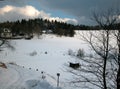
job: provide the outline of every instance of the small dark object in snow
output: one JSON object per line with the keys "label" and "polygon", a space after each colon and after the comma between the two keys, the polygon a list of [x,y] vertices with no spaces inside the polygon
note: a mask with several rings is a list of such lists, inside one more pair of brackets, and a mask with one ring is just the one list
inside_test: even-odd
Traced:
{"label": "small dark object in snow", "polygon": [[57,76],[60,76],[60,73],[57,73]]}
{"label": "small dark object in snow", "polygon": [[43,71],[41,71],[41,74],[43,74]]}
{"label": "small dark object in snow", "polygon": [[44,53],[47,54],[47,52]]}
{"label": "small dark object in snow", "polygon": [[5,63],[0,62],[0,67],[8,69],[7,68],[7,67]]}
{"label": "small dark object in snow", "polygon": [[78,63],[71,63],[70,61],[69,67],[74,68],[72,69],[76,69],[80,67],[80,64]]}
{"label": "small dark object in snow", "polygon": [[46,77],[44,74],[44,71],[41,71],[43,81]]}
{"label": "small dark object in snow", "polygon": [[32,69],[30,68],[29,68],[30,70]]}
{"label": "small dark object in snow", "polygon": [[43,81],[46,77],[45,75],[42,75],[42,76]]}
{"label": "small dark object in snow", "polygon": [[35,70],[38,71],[38,69]]}

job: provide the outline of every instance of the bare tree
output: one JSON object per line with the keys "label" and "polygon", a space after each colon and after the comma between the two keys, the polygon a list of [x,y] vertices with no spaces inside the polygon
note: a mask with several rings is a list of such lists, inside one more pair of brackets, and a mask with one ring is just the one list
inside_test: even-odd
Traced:
{"label": "bare tree", "polygon": [[117,78],[116,82],[117,80],[117,89],[119,89],[120,87],[120,30],[119,28],[117,37],[118,47],[118,67]]}
{"label": "bare tree", "polygon": [[114,58],[117,65],[117,74],[116,78],[117,88],[118,89],[120,88],[120,29],[119,31],[120,28],[116,28],[118,29],[114,31],[114,34],[116,38],[117,44],[116,50],[117,48],[116,52],[117,51],[115,56],[114,54]]}
{"label": "bare tree", "polygon": [[[93,16],[93,20],[96,21],[100,28],[107,31],[107,34],[106,34],[108,38],[108,42],[107,45],[105,43],[105,46],[103,44],[103,48],[104,47],[106,46],[106,47],[108,47],[112,45],[109,45],[109,40],[108,31],[110,30],[114,30],[113,26],[115,25],[118,19],[118,13],[117,15],[118,12],[112,9],[110,9],[106,11],[101,13],[95,13],[94,11]],[[106,81],[107,83],[106,79],[106,75],[104,74],[106,74],[105,70],[106,70],[107,61],[109,57],[110,52],[108,51],[112,51],[108,49],[110,48],[107,48],[107,50],[105,47],[105,53],[106,52],[104,59],[106,60],[104,60],[103,73],[103,77],[104,89],[107,89],[107,85]],[[102,43],[104,44],[104,42]]]}
{"label": "bare tree", "polygon": [[[109,30],[102,30],[100,31],[90,32],[89,35],[89,37],[88,37],[84,35],[82,36],[84,40],[88,43],[97,56],[94,56],[94,58],[92,60],[86,59],[83,60],[87,62],[85,63],[88,63],[89,67],[87,69],[88,73],[91,73],[93,76],[94,80],[93,82],[93,79],[88,79],[88,78],[86,79],[90,81],[87,81],[98,87],[102,89],[106,89],[108,88],[107,83],[108,80],[107,80],[109,69],[107,66],[109,58],[109,53],[112,49],[110,43],[110,37],[111,31]],[[109,87],[111,84],[112,83],[109,83]]]}
{"label": "bare tree", "polygon": [[114,48],[116,51],[115,55],[113,52],[112,54],[114,59],[117,64],[117,68],[115,69],[117,69],[116,80],[117,89],[120,89],[120,26],[119,28],[120,20],[120,10],[119,9],[115,10],[113,12],[113,10],[109,13],[114,13],[110,15],[107,15],[107,17],[109,17],[111,19],[109,27],[112,31],[113,29],[113,35],[114,33],[116,43],[116,47]]}
{"label": "bare tree", "polygon": [[[90,46],[94,53],[93,58],[86,57],[83,59],[80,60],[84,61],[80,68],[76,70],[68,71],[70,72],[75,75],[76,75],[75,81],[72,82],[77,83],[83,83],[87,84],[87,87],[92,88],[93,86],[92,87],[90,86],[91,84],[102,89],[119,89],[120,79],[119,74],[120,76],[119,67],[116,75],[116,67],[114,63],[114,58],[111,56],[115,53],[112,52],[118,50],[113,46],[115,46],[112,41],[116,40],[112,37],[112,31],[110,30],[114,30],[114,26],[118,21],[118,11],[114,11],[113,9],[110,9],[104,12],[100,13],[93,12],[93,15],[92,20],[95,21],[102,30],[96,31],[87,32],[87,34],[82,34],[81,36],[84,41]],[[115,80],[117,76],[117,85],[116,87],[116,82]],[[117,59],[118,61],[120,57],[118,53],[118,59]],[[120,46],[118,41],[118,43],[118,49]],[[120,38],[120,35],[118,35],[116,36]],[[119,60],[118,63],[120,62]],[[118,52],[119,54],[119,51]]]}
{"label": "bare tree", "polygon": [[4,48],[11,48],[9,49],[14,50],[15,49],[11,43],[12,42],[6,39],[0,38],[0,51],[3,51]]}

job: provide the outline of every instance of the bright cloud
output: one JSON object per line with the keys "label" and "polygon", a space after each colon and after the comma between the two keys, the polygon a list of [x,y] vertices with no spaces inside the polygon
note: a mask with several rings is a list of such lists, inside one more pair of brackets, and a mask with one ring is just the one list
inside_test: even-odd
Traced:
{"label": "bright cloud", "polygon": [[13,10],[13,7],[11,6],[7,6],[9,5],[6,6],[2,8],[0,8],[0,14],[4,15],[4,14]]}
{"label": "bright cloud", "polygon": [[23,7],[18,7],[7,5],[1,8],[0,9],[0,16],[1,22],[8,21],[14,21],[24,19],[30,19],[31,17],[31,19],[35,18],[39,18],[48,19],[51,21],[54,20],[52,21],[56,20],[61,22],[65,22],[69,23],[76,24],[78,23],[76,19],[66,18],[53,17],[48,13],[45,12],[41,10],[41,11],[38,10],[32,6],[27,5]]}
{"label": "bright cloud", "polygon": [[37,16],[41,13],[33,7],[31,6],[27,6],[20,8],[21,7],[15,8],[15,9],[19,11],[19,13],[29,17],[32,17]]}
{"label": "bright cloud", "polygon": [[49,18],[50,21],[54,20],[52,21],[56,21],[55,20],[60,22],[64,22],[76,24],[79,22],[75,19],[65,18],[54,17]]}

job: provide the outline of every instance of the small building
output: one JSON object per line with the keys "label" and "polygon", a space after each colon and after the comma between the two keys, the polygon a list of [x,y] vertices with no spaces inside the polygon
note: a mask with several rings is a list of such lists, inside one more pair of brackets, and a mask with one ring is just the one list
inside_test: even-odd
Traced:
{"label": "small building", "polygon": [[12,37],[12,33],[10,29],[6,28],[5,28],[1,29],[1,31],[0,36],[6,38],[11,38]]}

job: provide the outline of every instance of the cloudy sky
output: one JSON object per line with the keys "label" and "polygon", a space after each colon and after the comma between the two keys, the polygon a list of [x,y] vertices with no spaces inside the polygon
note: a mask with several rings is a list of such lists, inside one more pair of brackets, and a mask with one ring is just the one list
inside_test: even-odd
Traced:
{"label": "cloudy sky", "polygon": [[101,11],[105,10],[109,8],[120,8],[120,0],[0,0],[0,22],[3,22],[8,20],[10,21],[14,21],[23,19],[36,18],[41,18],[45,19],[61,21],[69,23],[77,24],[81,24],[90,25],[94,23],[95,22],[91,21],[92,11],[96,10],[97,11]]}

